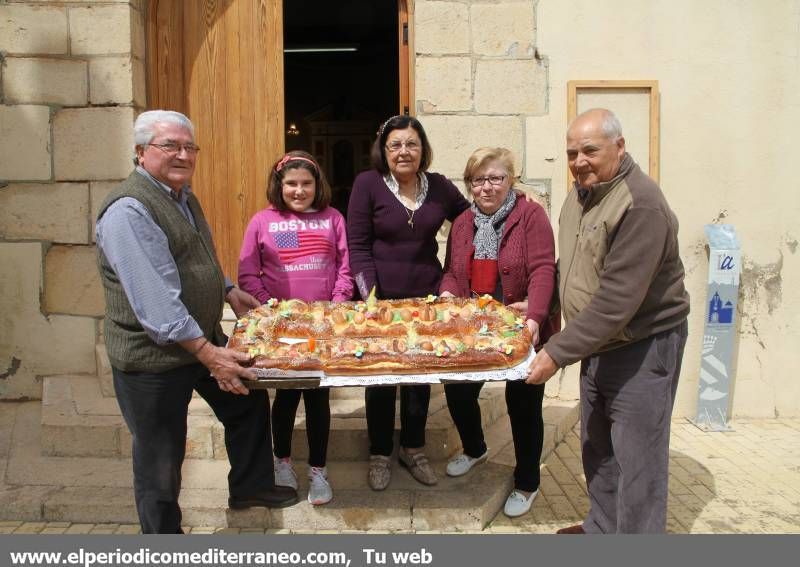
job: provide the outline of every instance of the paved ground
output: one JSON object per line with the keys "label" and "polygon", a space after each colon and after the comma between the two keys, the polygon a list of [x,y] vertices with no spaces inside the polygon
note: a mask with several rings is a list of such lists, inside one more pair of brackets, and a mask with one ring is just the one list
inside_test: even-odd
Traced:
{"label": "paved ground", "polygon": [[[674,421],[671,454],[668,530],[673,533],[800,533],[800,419],[740,420],[733,424],[734,431],[723,433],[705,433],[683,419]],[[544,463],[541,491],[529,515],[511,521],[500,514],[483,533],[551,533],[559,527],[576,523],[585,514],[588,504],[580,461],[580,442],[574,429]],[[0,521],[0,533],[76,534],[97,533],[138,533],[138,526],[111,524],[28,523],[12,521]],[[190,533],[265,533],[259,530],[208,527],[192,528]],[[267,533],[288,533],[288,530],[266,530]]]}

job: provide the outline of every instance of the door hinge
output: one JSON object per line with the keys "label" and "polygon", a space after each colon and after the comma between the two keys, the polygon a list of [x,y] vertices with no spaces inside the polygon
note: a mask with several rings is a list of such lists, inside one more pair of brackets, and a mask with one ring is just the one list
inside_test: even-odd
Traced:
{"label": "door hinge", "polygon": [[403,23],[403,45],[408,45],[408,23]]}
{"label": "door hinge", "polygon": [[403,113],[406,117],[407,116],[411,113],[409,111],[409,106],[405,105],[403,108]]}

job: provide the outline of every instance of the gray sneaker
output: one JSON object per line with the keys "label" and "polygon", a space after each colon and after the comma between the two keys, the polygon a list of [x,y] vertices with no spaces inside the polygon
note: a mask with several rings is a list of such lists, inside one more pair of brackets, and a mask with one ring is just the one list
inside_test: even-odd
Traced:
{"label": "gray sneaker", "polygon": [[446,469],[446,473],[448,476],[455,477],[461,476],[470,471],[473,466],[485,462],[488,457],[488,448],[482,455],[476,458],[471,457],[463,453],[460,454],[448,462]]}
{"label": "gray sneaker", "polygon": [[296,474],[293,468],[292,459],[289,457],[285,458],[275,458],[274,462],[275,476],[275,482],[276,486],[283,486],[292,488],[297,490],[298,486],[298,482]]}
{"label": "gray sneaker", "polygon": [[322,505],[331,501],[333,497],[332,489],[327,479],[327,467],[312,467],[309,468],[309,483],[308,502],[313,505]]}

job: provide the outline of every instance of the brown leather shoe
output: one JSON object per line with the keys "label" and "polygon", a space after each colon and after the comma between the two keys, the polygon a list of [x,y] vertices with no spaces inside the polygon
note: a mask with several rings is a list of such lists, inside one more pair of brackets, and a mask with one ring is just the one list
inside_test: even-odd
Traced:
{"label": "brown leather shoe", "polygon": [[380,491],[385,489],[391,480],[390,457],[381,455],[370,455],[368,475],[368,481],[369,485],[373,490]]}
{"label": "brown leather shoe", "polygon": [[556,534],[578,535],[582,535],[586,533],[583,528],[581,524],[571,526],[567,527],[557,530]]}
{"label": "brown leather shoe", "polygon": [[398,451],[398,459],[401,464],[406,467],[414,478],[421,483],[429,486],[437,484],[438,480],[427,458],[422,451],[411,454],[402,448]]}

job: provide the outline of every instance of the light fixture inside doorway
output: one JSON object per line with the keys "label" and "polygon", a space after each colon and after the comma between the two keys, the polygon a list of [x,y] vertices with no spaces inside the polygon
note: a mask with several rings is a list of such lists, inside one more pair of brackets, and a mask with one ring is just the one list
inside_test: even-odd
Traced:
{"label": "light fixture inside doorway", "polygon": [[286,132],[288,136],[297,136],[301,133],[300,132],[295,123],[290,123],[290,124]]}
{"label": "light fixture inside doorway", "polygon": [[344,44],[340,45],[330,44],[322,44],[320,45],[298,45],[288,46],[284,48],[284,53],[329,53],[352,52],[358,51],[359,47],[357,44]]}

